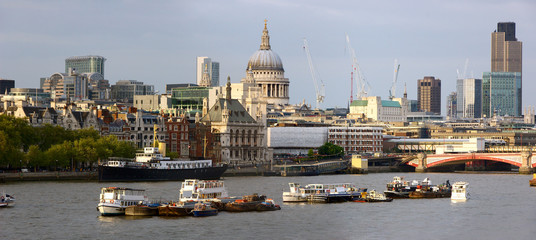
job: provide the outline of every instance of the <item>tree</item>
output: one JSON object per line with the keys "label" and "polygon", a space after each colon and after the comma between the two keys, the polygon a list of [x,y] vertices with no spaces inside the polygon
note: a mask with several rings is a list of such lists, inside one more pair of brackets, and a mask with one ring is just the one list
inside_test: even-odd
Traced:
{"label": "tree", "polygon": [[28,165],[28,167],[31,166],[34,168],[34,171],[38,171],[37,170],[40,166],[44,166],[46,163],[46,159],[43,153],[40,149],[38,145],[31,145],[28,151],[25,156],[25,160]]}
{"label": "tree", "polygon": [[308,152],[308,156],[310,157],[314,156],[314,152],[313,149],[309,149]]}
{"label": "tree", "polygon": [[343,156],[344,154],[344,149],[341,147],[337,145],[331,144],[333,143],[326,142],[325,144],[319,147],[318,152],[321,155],[330,155]]}
{"label": "tree", "polygon": [[45,152],[47,166],[49,166],[49,168],[64,167],[68,167],[70,164],[73,157],[73,143],[68,141],[65,141],[61,144],[57,144],[53,145],[48,149]]}

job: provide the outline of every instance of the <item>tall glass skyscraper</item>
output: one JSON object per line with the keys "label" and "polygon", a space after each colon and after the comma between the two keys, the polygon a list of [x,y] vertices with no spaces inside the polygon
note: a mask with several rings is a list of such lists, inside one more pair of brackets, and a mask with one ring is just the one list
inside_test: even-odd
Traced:
{"label": "tall glass skyscraper", "polygon": [[211,58],[207,57],[197,57],[196,68],[196,77],[197,77],[196,81],[197,85],[201,85],[203,74],[205,71],[205,67],[208,72],[208,73],[211,80],[211,86],[219,86],[219,76],[220,76],[219,72],[220,66],[219,62],[214,62]]}
{"label": "tall glass skyscraper", "polygon": [[482,79],[458,79],[457,82],[457,114],[456,114],[458,118],[478,118],[482,117]]}
{"label": "tall glass skyscraper", "polygon": [[483,95],[482,100],[483,111],[484,117],[492,117],[494,113],[495,113],[501,116],[507,115],[512,116],[521,116],[522,111],[521,76],[521,72],[484,72],[482,82],[482,91]]}
{"label": "tall glass skyscraper", "polygon": [[74,69],[78,73],[86,73],[99,72],[104,78],[104,63],[107,59],[101,56],[90,55],[88,56],[78,56],[70,57],[65,60],[65,73],[69,73],[69,69]]}
{"label": "tall glass skyscraper", "polygon": [[491,72],[485,72],[483,75],[483,114],[491,118],[495,112],[499,115],[522,116],[522,42],[518,41],[516,37],[516,26],[514,22],[499,22],[496,29],[491,36]]}

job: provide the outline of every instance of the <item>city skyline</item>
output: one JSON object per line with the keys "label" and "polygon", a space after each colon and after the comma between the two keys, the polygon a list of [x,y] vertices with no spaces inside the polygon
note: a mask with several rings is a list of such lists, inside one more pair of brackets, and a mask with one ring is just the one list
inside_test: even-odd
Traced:
{"label": "city skyline", "polygon": [[[499,2],[478,1],[420,2],[414,6],[396,1],[389,3],[360,3],[308,1],[298,2],[272,1],[249,2],[244,1],[196,3],[190,2],[166,2],[149,4],[143,1],[109,2],[102,1],[90,2],[77,1],[65,2],[16,1],[0,3],[3,33],[0,39],[0,78],[16,80],[15,87],[39,88],[39,79],[63,71],[65,59],[72,56],[98,55],[106,58],[106,78],[112,83],[122,80],[136,80],[155,85],[156,90],[164,92],[165,84],[196,83],[196,56],[209,56],[220,62],[220,77],[225,78],[229,75],[234,84],[246,76],[247,61],[260,46],[264,20],[268,20],[272,48],[281,58],[290,86],[290,104],[301,103],[304,98],[307,104],[315,106],[315,92],[303,47],[303,37],[307,38],[316,69],[326,86],[326,98],[321,107],[347,107],[349,98],[351,59],[347,50],[344,35],[348,34],[361,68],[370,85],[369,97],[377,95],[387,99],[393,76],[393,62],[396,58],[401,65],[396,89],[397,97],[401,97],[406,82],[409,99],[417,99],[417,80],[427,76],[434,76],[442,80],[442,96],[456,90],[457,70],[463,72],[465,60],[469,59],[466,77],[482,78],[482,73],[490,71],[491,34],[496,28],[498,22],[516,22],[516,38],[523,43],[524,84],[523,107],[535,104],[536,96],[527,92],[535,87],[536,69],[530,67],[536,64],[534,44],[536,37],[534,30],[536,3],[529,1]],[[446,99],[442,98],[441,113],[446,114]],[[47,14],[60,8],[62,14]]]}

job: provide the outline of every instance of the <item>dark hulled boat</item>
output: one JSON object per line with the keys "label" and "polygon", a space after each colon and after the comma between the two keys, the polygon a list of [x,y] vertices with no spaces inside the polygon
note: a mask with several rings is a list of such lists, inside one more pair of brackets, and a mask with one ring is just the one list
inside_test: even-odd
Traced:
{"label": "dark hulled boat", "polygon": [[159,215],[158,212],[158,205],[148,206],[150,205],[132,205],[134,206],[129,206],[125,208],[125,215],[130,216],[155,216]]}
{"label": "dark hulled boat", "polygon": [[223,165],[213,166],[212,160],[175,161],[163,156],[158,152],[158,148],[150,147],[144,148],[144,153],[138,153],[135,160],[117,159],[112,158],[98,167],[98,171],[99,181],[182,181],[186,179],[192,179],[215,180],[219,179],[227,169],[227,165]]}

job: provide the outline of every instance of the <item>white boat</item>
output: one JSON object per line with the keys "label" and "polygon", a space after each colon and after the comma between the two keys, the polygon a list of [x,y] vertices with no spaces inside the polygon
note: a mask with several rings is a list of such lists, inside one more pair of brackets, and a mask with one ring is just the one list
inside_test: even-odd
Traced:
{"label": "white boat", "polygon": [[220,200],[229,197],[223,181],[219,180],[206,180],[190,179],[186,179],[181,185],[179,196],[179,202],[188,202],[211,201]]}
{"label": "white boat", "polygon": [[307,195],[305,194],[305,190],[301,187],[299,183],[289,183],[290,191],[288,192],[283,192],[283,202],[306,202],[307,200]]}
{"label": "white boat", "polygon": [[101,189],[101,191],[99,199],[100,201],[97,208],[102,215],[124,215],[126,207],[136,205],[148,204],[148,199],[145,195],[145,190],[128,188],[112,187],[106,187]]}
{"label": "white boat", "polygon": [[15,198],[11,195],[7,194],[3,192],[0,195],[0,207],[10,207],[15,205]]}
{"label": "white boat", "polygon": [[322,184],[309,184],[303,187],[296,183],[289,183],[290,191],[283,193],[283,202],[304,202],[308,201],[315,202],[334,202],[347,201],[351,200],[353,192],[358,190],[352,184],[348,183]]}
{"label": "white boat", "polygon": [[452,186],[451,197],[451,201],[454,202],[462,202],[467,201],[470,197],[470,196],[467,190],[468,188],[468,183],[464,182],[455,182]]}

